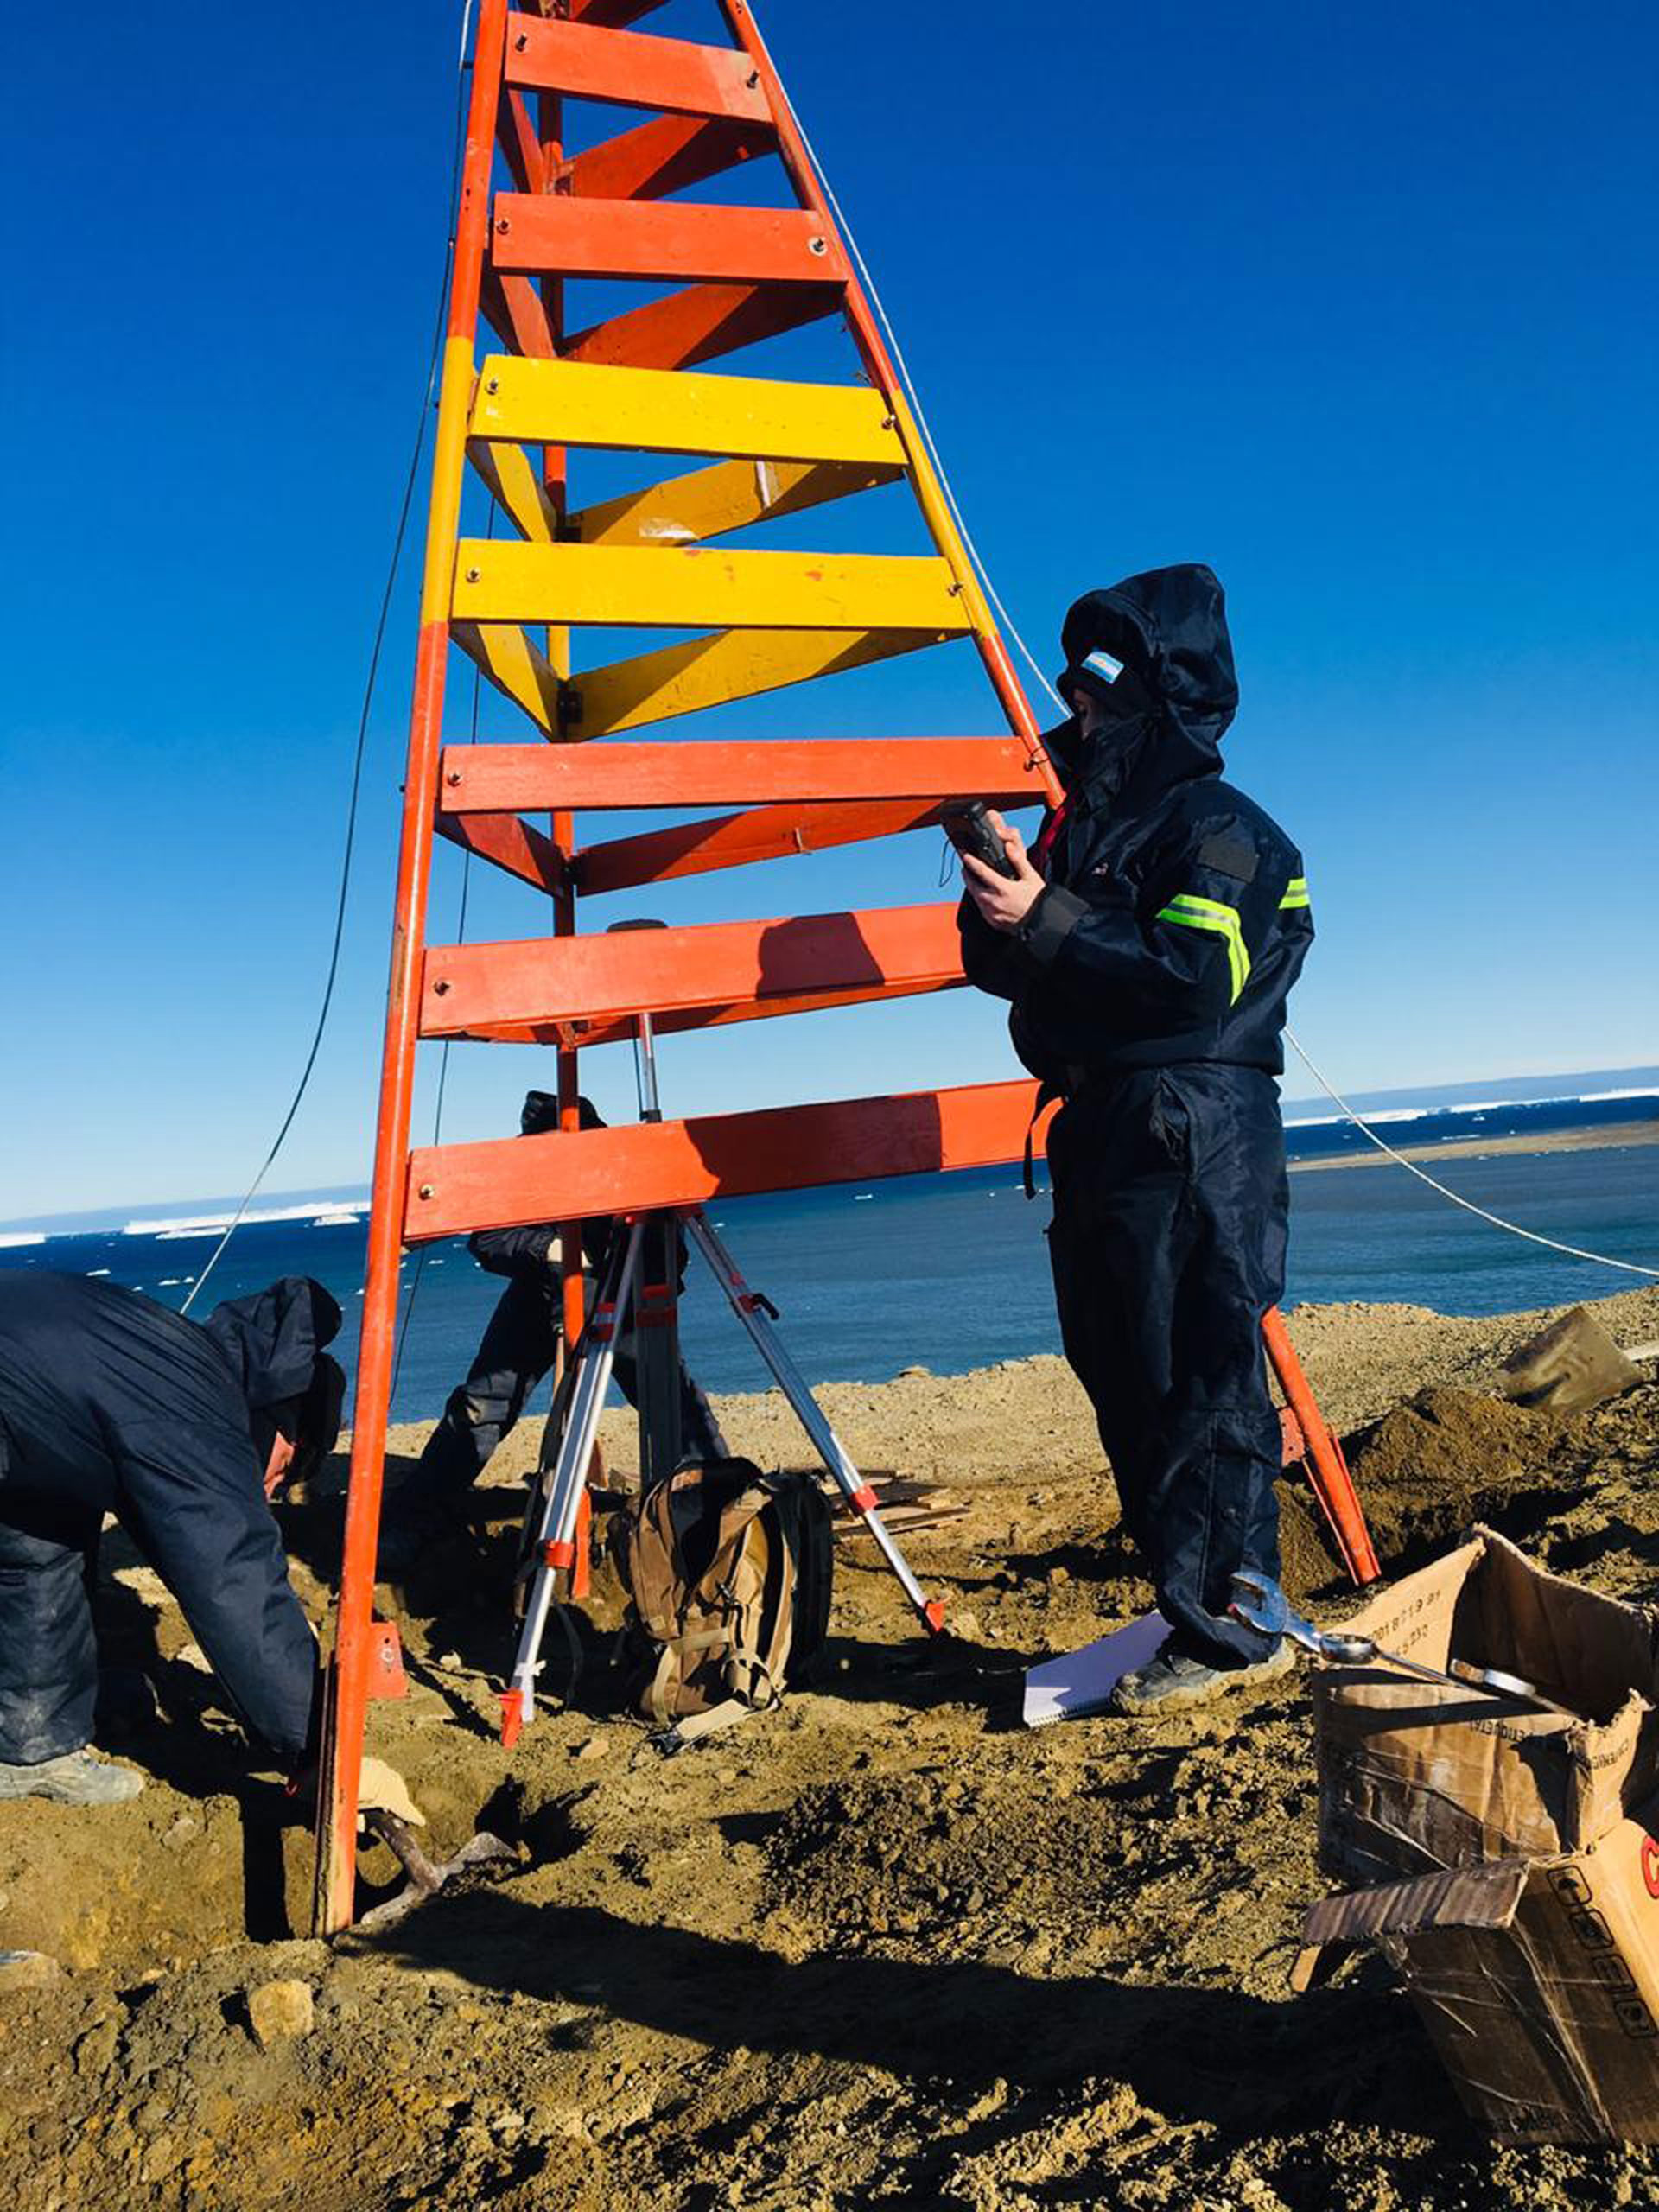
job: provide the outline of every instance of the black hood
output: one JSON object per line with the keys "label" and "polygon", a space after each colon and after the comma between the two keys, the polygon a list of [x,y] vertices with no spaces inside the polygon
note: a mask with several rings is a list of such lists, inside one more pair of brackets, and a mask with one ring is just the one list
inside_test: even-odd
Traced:
{"label": "black hood", "polygon": [[337,1333],[343,1316],[335,1300],[321,1284],[310,1278],[286,1277],[252,1296],[220,1303],[202,1325],[226,1359],[252,1412],[304,1397],[312,1387],[319,1355]]}
{"label": "black hood", "polygon": [[[1067,665],[1058,682],[1063,696],[1080,685],[1096,694],[1109,718],[1104,728],[1085,744],[1074,717],[1045,741],[1065,772],[1091,786],[1102,781],[1127,804],[1145,804],[1174,784],[1221,772],[1220,741],[1236,710],[1237,688],[1222,586],[1207,565],[1179,564],[1141,574],[1077,600],[1065,618],[1061,642]],[[1114,682],[1110,671],[1121,664],[1124,677]]]}
{"label": "black hood", "polygon": [[[521,1113],[521,1135],[531,1135],[556,1133],[561,1126],[558,1095],[533,1089],[526,1093]],[[579,1128],[585,1131],[606,1127],[592,1103],[585,1096],[578,1096]]]}

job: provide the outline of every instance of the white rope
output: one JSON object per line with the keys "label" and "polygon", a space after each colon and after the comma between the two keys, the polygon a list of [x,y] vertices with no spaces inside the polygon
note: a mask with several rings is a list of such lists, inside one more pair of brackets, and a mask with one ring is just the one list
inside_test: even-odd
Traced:
{"label": "white rope", "polygon": [[[1014,622],[998,593],[958,505],[948,474],[934,441],[904,353],[874,278],[814,144],[779,79],[783,98],[875,313],[940,485],[942,493],[990,604],[1044,691],[1064,711],[1064,703]],[[1383,1140],[1333,1088],[1287,1025],[1285,1034],[1324,1091],[1369,1141],[1384,1154],[1451,1202],[1497,1228],[1568,1256],[1658,1281],[1659,1269],[1574,1247],[1523,1228],[1472,1203],[1423,1171]]]}
{"label": "white rope", "polygon": [[1481,1207],[1437,1180],[1382,1138],[1334,1089],[1303,1046],[1289,1024],[1285,1025],[1286,1036],[1323,1090],[1362,1134],[1382,1153],[1453,1204],[1496,1227],[1568,1256],[1659,1281],[1659,1268],[1631,1262],[1567,1244],[1521,1226]]}

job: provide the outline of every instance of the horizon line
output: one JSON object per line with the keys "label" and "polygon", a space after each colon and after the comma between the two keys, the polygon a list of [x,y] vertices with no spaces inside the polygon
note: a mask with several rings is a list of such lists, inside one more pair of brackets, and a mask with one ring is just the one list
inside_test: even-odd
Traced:
{"label": "horizon line", "polygon": [[[1352,1092],[1354,1103],[1367,1117],[1428,1112],[1438,1097],[1462,1109],[1577,1103],[1659,1093],[1659,1064],[1640,1063],[1624,1067],[1580,1069],[1552,1073],[1463,1078],[1449,1083]],[[241,1194],[106,1202],[91,1206],[0,1218],[0,1237],[15,1238],[112,1231],[190,1230],[203,1233],[223,1229],[243,1199]],[[308,1214],[359,1214],[368,1209],[371,1185],[361,1180],[346,1184],[297,1185],[260,1194],[261,1211],[245,1217],[245,1222],[302,1217]],[[1328,1125],[1347,1118],[1323,1093],[1281,1101],[1287,1129]],[[1502,1085],[1522,1086],[1605,1078],[1619,1075],[1648,1078],[1632,1088],[1593,1091],[1554,1090],[1533,1097],[1501,1096]],[[1484,1092],[1490,1089],[1494,1095],[1452,1101],[1452,1092]],[[1389,1101],[1422,1101],[1414,1108],[1389,1109]],[[1319,1109],[1318,1115],[1298,1114],[1304,1108]]]}

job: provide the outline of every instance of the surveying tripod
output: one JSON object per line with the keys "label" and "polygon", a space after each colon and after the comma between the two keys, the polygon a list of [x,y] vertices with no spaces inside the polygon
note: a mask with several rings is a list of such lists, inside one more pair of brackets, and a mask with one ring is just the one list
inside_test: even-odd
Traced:
{"label": "surveying tripod", "polygon": [[[549,1418],[558,1436],[550,1478],[532,1487],[524,1535],[531,1570],[518,1649],[503,1702],[502,1742],[510,1750],[534,1713],[542,1649],[558,1573],[576,1570],[586,1482],[620,1337],[632,1311],[639,1343],[641,1489],[674,1471],[679,1458],[679,1358],[676,1311],[680,1240],[700,1253],[838,1488],[861,1519],[920,1621],[931,1635],[944,1630],[944,1603],[927,1598],[881,1517],[874,1490],[865,1482],[780,1338],[777,1307],[747,1284],[727,1246],[699,1207],[620,1216],[598,1281],[594,1303]],[[642,1121],[661,1120],[651,1016],[639,1015],[636,1063]]]}

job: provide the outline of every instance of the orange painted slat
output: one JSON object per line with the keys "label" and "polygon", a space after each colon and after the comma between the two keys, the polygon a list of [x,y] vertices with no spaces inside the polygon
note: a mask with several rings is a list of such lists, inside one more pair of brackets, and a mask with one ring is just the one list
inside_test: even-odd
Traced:
{"label": "orange painted slat", "polygon": [[566,881],[565,866],[558,847],[543,833],[520,819],[516,812],[439,818],[435,826],[448,841],[514,875],[539,890],[551,893]]}
{"label": "orange painted slat", "polygon": [[[659,1037],[755,1020],[777,1019],[962,988],[966,980],[959,975],[941,982],[936,976],[925,975],[831,991],[822,991],[723,1006],[711,1006],[662,1013],[653,1017],[654,1033]],[[638,1032],[636,1017],[599,1022],[523,1022],[486,1023],[467,1029],[467,1041],[498,1044],[550,1043],[584,1051],[608,1044],[632,1042]]]}
{"label": "orange painted slat", "polygon": [[955,903],[702,925],[617,935],[597,934],[425,949],[421,1033],[429,1037],[464,1035],[501,1026],[621,1019],[642,1010],[665,1014],[903,983],[913,990],[944,988],[962,976]]}
{"label": "orange painted slat", "polygon": [[565,94],[599,102],[757,122],[770,121],[770,111],[755,68],[739,49],[518,14],[507,39],[505,78],[508,86]]}
{"label": "orange painted slat", "polygon": [[473,745],[446,747],[441,766],[439,807],[444,814],[597,808],[626,810],[792,801],[804,802],[922,798],[946,800],[969,795],[1013,800],[1033,797],[1033,779],[1020,744],[1012,737],[938,739],[633,743],[602,741],[568,748],[539,745]]}
{"label": "orange painted slat", "polygon": [[595,200],[504,193],[496,197],[491,233],[492,260],[499,272],[710,282],[818,283],[845,281],[849,271],[842,250],[823,219],[811,210],[728,207],[699,204]]}
{"label": "orange painted slat", "polygon": [[540,193],[547,188],[547,163],[543,149],[522,94],[511,92],[501,103],[497,119],[497,141],[518,190],[528,193]]}
{"label": "orange painted slat", "polygon": [[[774,1019],[931,993],[936,989],[961,988],[966,980],[959,976],[942,986],[931,978],[914,983],[901,982],[835,992],[820,992],[752,1003],[662,1015],[654,1021],[655,1034],[661,1036],[763,1019]],[[637,1033],[637,1022],[631,1020],[583,1029],[579,1040],[584,1048],[615,1042],[632,1042]]]}
{"label": "orange painted slat", "polygon": [[727,868],[830,849],[937,824],[942,809],[937,801],[907,801],[761,807],[601,842],[582,849],[575,863],[581,893],[591,896]]}
{"label": "orange painted slat", "polygon": [[552,359],[556,351],[545,308],[535,284],[523,276],[500,276],[486,266],[481,276],[480,311],[502,345],[510,351],[531,359]]}
{"label": "orange painted slat", "polygon": [[417,1150],[410,1163],[405,1235],[414,1242],[469,1230],[610,1214],[624,1205],[633,1210],[702,1205],[715,1198],[942,1170],[1005,1165],[1020,1158],[1036,1095],[1035,1084],[1020,1082],[769,1109],[582,1133],[518,1138]]}
{"label": "orange painted slat", "polygon": [[775,149],[777,138],[769,125],[693,117],[665,116],[607,139],[564,162],[560,172],[570,193],[581,198],[656,200],[696,184]]}
{"label": "orange painted slat", "polygon": [[[565,358],[604,365],[665,368],[693,366],[828,316],[840,309],[845,294],[839,283],[820,285],[698,284],[617,315],[573,335],[561,350]],[[513,342],[492,314],[491,321],[505,342]]]}

